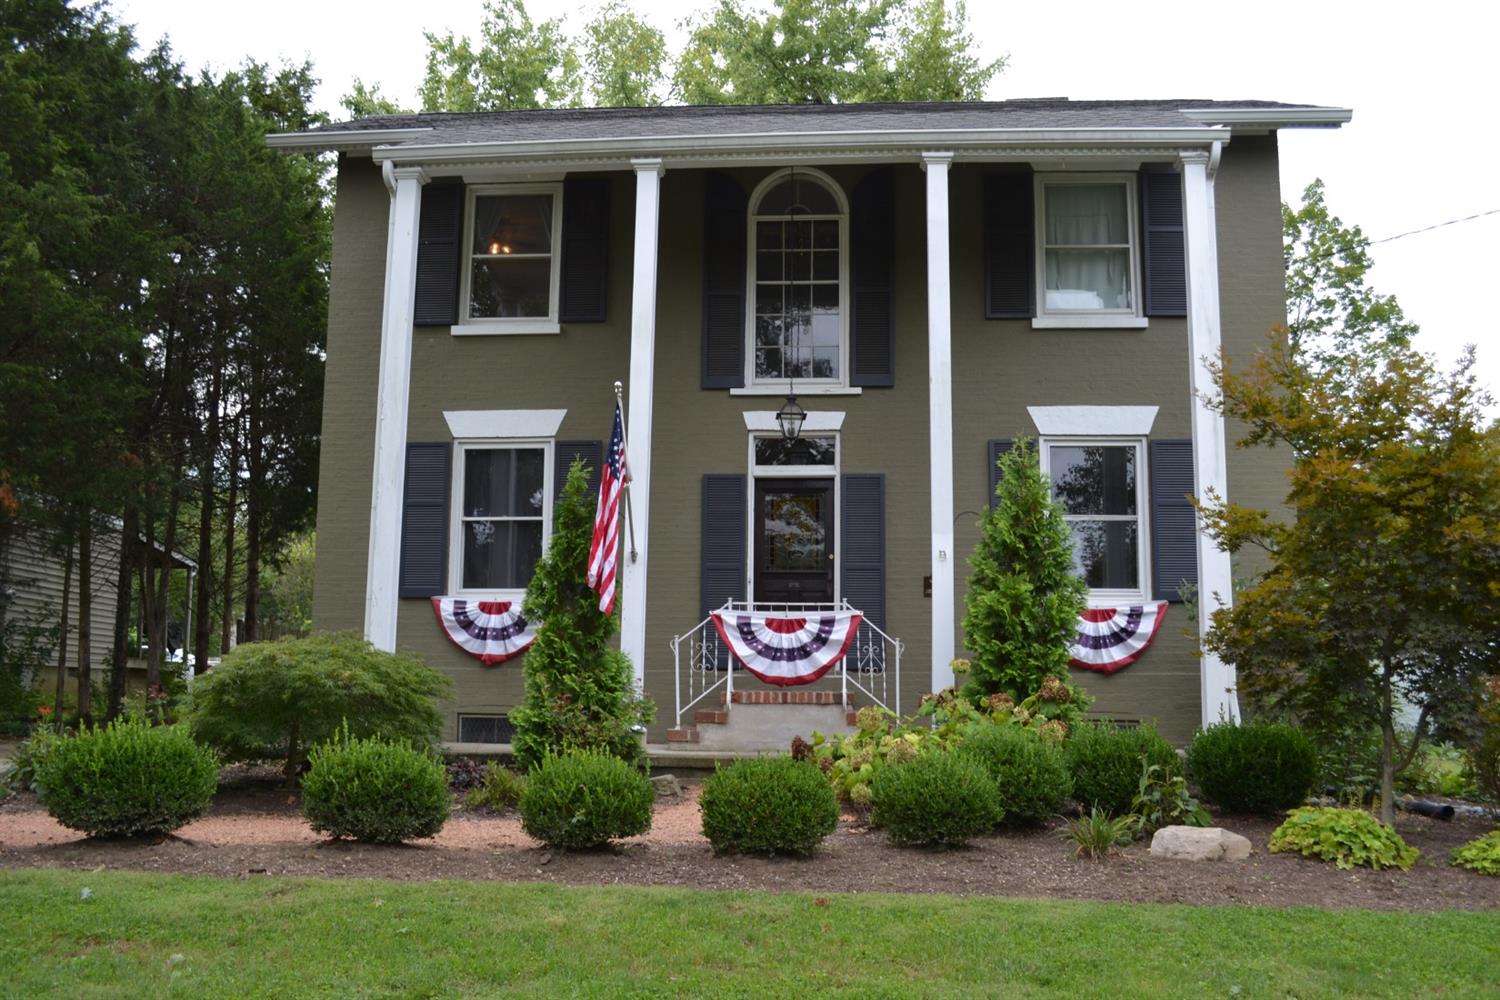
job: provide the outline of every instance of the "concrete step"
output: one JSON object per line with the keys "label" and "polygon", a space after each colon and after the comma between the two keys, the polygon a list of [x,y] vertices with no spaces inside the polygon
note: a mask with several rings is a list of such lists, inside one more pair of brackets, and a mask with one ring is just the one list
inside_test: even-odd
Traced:
{"label": "concrete step", "polygon": [[767,691],[750,690],[735,692],[727,708],[727,721],[695,729],[697,747],[704,751],[763,752],[786,752],[794,736],[809,738],[814,730],[827,734],[853,732],[853,711],[839,702],[839,693],[824,691]]}

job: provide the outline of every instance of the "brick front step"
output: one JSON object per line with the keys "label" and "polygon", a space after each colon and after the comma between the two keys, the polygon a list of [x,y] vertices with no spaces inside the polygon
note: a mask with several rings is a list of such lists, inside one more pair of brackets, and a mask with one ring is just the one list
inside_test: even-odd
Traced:
{"label": "brick front step", "polygon": [[700,734],[696,727],[686,727],[666,730],[667,743],[700,743]]}
{"label": "brick front step", "polygon": [[[735,690],[730,700],[733,704],[750,705],[803,705],[832,706],[841,704],[841,692],[824,690],[814,691],[792,690]],[[720,703],[724,704],[724,695],[720,694]]]}
{"label": "brick front step", "polygon": [[694,711],[694,725],[707,724],[725,725],[729,722],[729,713],[727,709],[702,709]]}

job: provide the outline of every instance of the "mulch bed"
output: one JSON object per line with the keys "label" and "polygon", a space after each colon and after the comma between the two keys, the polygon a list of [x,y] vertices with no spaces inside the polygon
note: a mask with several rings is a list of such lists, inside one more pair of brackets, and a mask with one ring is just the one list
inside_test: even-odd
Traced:
{"label": "mulch bed", "polygon": [[1246,863],[1193,863],[1152,859],[1142,843],[1101,862],[1074,859],[1057,823],[1047,828],[980,839],[968,849],[944,852],[892,848],[883,836],[847,816],[815,857],[806,860],[716,857],[696,833],[695,788],[676,802],[659,802],[654,832],[612,850],[579,854],[547,851],[525,839],[513,817],[457,814],[437,842],[390,848],[320,840],[300,822],[296,796],[278,785],[270,772],[243,771],[226,783],[209,815],[177,836],[152,842],[93,841],[55,826],[29,794],[18,794],[0,806],[0,868],[124,869],[244,878],[271,875],[421,880],[444,879],[678,886],[709,889],[827,892],[897,892],[1204,904],[1235,904],[1416,911],[1500,908],[1500,880],[1448,866],[1450,849],[1487,831],[1492,824],[1468,817],[1446,823],[1409,815],[1398,816],[1398,831],[1423,854],[1412,872],[1340,871],[1330,864],[1264,851],[1276,820],[1222,815],[1215,822],[1250,838],[1256,850]]}

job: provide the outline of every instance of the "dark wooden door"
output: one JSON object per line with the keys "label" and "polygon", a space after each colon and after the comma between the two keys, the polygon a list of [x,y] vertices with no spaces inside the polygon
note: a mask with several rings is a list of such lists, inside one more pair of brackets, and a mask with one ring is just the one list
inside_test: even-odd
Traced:
{"label": "dark wooden door", "polygon": [[769,603],[831,603],[834,599],[834,512],[832,479],[801,480],[768,478],[755,480],[755,560],[754,601]]}

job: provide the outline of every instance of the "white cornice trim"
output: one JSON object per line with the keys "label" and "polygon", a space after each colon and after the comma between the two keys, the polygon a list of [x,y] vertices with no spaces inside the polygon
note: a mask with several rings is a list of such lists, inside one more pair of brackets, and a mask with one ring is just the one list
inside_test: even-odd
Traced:
{"label": "white cornice trim", "polygon": [[660,157],[667,167],[684,160],[731,155],[793,155],[812,150],[818,155],[900,152],[916,158],[934,148],[954,148],[956,158],[976,151],[980,156],[1000,154],[1015,146],[1032,146],[1051,152],[1078,147],[1099,147],[1119,156],[1121,147],[1145,147],[1156,151],[1225,140],[1228,130],[1221,126],[1142,129],[1118,128],[1065,129],[940,129],[913,131],[876,130],[589,138],[444,144],[411,144],[378,146],[371,151],[374,159],[423,162],[565,159],[576,157],[626,161],[643,156]]}
{"label": "white cornice trim", "polygon": [[1158,406],[1126,406],[1081,405],[1077,406],[1028,406],[1028,412],[1041,436],[1083,436],[1094,437],[1119,435],[1140,436],[1149,435],[1159,410]]}
{"label": "white cornice trim", "polygon": [[531,439],[552,438],[556,436],[567,411],[563,409],[540,410],[490,410],[444,411],[443,416],[454,439]]}
{"label": "white cornice trim", "polygon": [[[804,433],[841,431],[845,416],[845,411],[808,411],[802,429]],[[743,416],[747,430],[753,432],[776,432],[780,431],[776,411],[744,411]]]}
{"label": "white cornice trim", "polygon": [[1208,125],[1219,125],[1272,128],[1289,127],[1338,127],[1352,121],[1353,109],[1334,107],[1297,108],[1251,108],[1182,108],[1179,113],[1192,120]]}
{"label": "white cornice trim", "polygon": [[268,147],[289,152],[354,151],[367,150],[379,145],[400,142],[417,134],[434,131],[430,126],[407,128],[335,131],[324,130],[268,134],[265,140]]}

